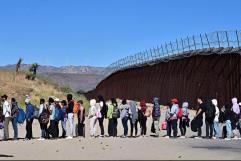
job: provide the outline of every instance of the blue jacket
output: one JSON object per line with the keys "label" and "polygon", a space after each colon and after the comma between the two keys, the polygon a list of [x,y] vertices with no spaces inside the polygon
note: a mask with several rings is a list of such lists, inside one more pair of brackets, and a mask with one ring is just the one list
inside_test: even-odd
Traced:
{"label": "blue jacket", "polygon": [[26,119],[32,119],[33,118],[34,110],[34,109],[31,103],[27,103],[29,104],[26,104]]}

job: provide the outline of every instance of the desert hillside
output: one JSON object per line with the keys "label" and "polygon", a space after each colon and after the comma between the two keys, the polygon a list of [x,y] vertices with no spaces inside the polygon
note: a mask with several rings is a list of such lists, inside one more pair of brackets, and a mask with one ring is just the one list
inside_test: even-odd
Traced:
{"label": "desert hillside", "polygon": [[45,98],[46,100],[51,96],[56,97],[62,99],[66,99],[66,94],[69,93],[73,93],[76,100],[83,99],[87,107],[87,101],[85,97],[81,95],[78,95],[74,93],[69,89],[65,87],[61,87],[52,81],[47,78],[42,76],[38,76],[35,81],[30,81],[25,79],[25,74],[26,73],[22,72],[15,76],[15,72],[6,70],[0,70],[0,95],[6,94],[8,95],[10,100],[13,97],[15,97],[19,103],[21,107],[24,107],[24,100],[26,95],[29,95],[32,99],[32,103],[39,106],[39,102],[40,98]]}

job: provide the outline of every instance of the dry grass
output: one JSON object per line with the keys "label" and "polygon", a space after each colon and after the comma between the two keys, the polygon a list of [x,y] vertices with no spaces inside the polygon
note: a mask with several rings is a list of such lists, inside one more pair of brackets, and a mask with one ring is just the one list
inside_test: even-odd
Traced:
{"label": "dry grass", "polygon": [[[21,107],[25,106],[24,105],[24,100],[27,94],[31,97],[32,103],[38,106],[40,98],[43,98],[47,100],[50,96],[53,96],[62,99],[66,99],[66,94],[70,92],[71,94],[72,92],[69,90],[65,90],[69,88],[66,88],[60,87],[55,83],[47,78],[41,77],[37,77],[35,81],[30,81],[26,79],[25,78],[25,73],[20,73],[17,75],[14,74],[16,73],[12,71],[0,70],[0,94],[7,94],[9,97],[9,99],[13,97],[17,99]],[[88,106],[88,102],[84,96],[76,95],[78,94],[72,93],[74,94],[74,98],[77,100],[82,99],[85,103],[86,106]]]}

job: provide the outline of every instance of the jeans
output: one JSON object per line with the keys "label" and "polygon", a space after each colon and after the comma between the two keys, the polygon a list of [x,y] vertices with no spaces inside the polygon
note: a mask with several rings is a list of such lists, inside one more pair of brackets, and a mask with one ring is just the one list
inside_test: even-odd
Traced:
{"label": "jeans", "polygon": [[214,125],[215,137],[218,139],[220,136],[220,126],[219,122],[214,121]]}
{"label": "jeans", "polygon": [[172,131],[171,126],[172,128],[171,123],[171,121],[167,121],[167,136],[171,137],[171,133]]}
{"label": "jeans", "polygon": [[62,132],[62,138],[65,138],[66,136],[66,130],[67,132],[66,126],[67,118],[63,118],[65,119],[61,120]]}
{"label": "jeans", "polygon": [[104,121],[104,117],[103,116],[100,118],[98,118],[100,130],[101,130],[101,135],[104,136],[104,127],[103,123]]}
{"label": "jeans", "polygon": [[9,139],[9,123],[11,118],[10,117],[6,117],[4,121],[4,139],[7,140]]}
{"label": "jeans", "polygon": [[90,118],[90,134],[91,136],[95,136],[96,131],[96,127],[97,117],[96,116],[92,116],[94,117]]}
{"label": "jeans", "polygon": [[122,122],[124,130],[124,136],[127,136],[128,132],[128,117],[124,117],[122,120]]}
{"label": "jeans", "polygon": [[27,118],[26,123],[26,138],[29,139],[29,140],[33,138],[32,129],[32,127],[33,119],[28,120]]}
{"label": "jeans", "polygon": [[232,134],[232,130],[231,121],[230,120],[226,120],[226,126],[227,134],[227,138],[230,139]]}
{"label": "jeans", "polygon": [[207,120],[205,120],[206,128],[206,137],[208,138],[212,138],[213,136],[213,122],[211,122]]}
{"label": "jeans", "polygon": [[159,136],[160,128],[160,123],[159,125],[160,117],[154,117],[153,119],[154,123],[155,131],[156,136]]}
{"label": "jeans", "polygon": [[47,124],[41,124],[40,122],[41,134],[41,138],[47,138],[48,134],[47,133]]}
{"label": "jeans", "polygon": [[114,124],[113,128],[114,126],[113,132],[113,136],[116,137],[117,137],[117,127],[118,123],[117,118],[112,118],[113,120],[113,126]]}
{"label": "jeans", "polygon": [[134,129],[135,127],[135,136],[137,136],[138,130],[138,126],[137,128],[138,124],[138,120],[136,120],[134,124],[132,121],[132,119],[130,119],[131,131],[131,138],[133,135]]}
{"label": "jeans", "polygon": [[186,135],[186,120],[187,122],[186,118],[181,118],[179,122],[179,128],[181,132],[181,135],[184,136]]}
{"label": "jeans", "polygon": [[177,121],[179,120],[175,119],[173,120],[171,120],[171,124],[173,132],[173,136],[176,137],[177,137]]}
{"label": "jeans", "polygon": [[69,133],[68,134],[70,135],[67,135],[73,137],[74,131],[73,133],[74,125],[74,117],[73,113],[68,113],[67,117],[68,115],[68,120],[67,120],[69,124]]}
{"label": "jeans", "polygon": [[146,128],[147,117],[145,117],[140,120],[141,128],[141,135],[146,135],[147,127]]}
{"label": "jeans", "polygon": [[17,117],[13,117],[12,120],[12,124],[14,132],[14,140],[17,140],[18,138],[18,126]]}

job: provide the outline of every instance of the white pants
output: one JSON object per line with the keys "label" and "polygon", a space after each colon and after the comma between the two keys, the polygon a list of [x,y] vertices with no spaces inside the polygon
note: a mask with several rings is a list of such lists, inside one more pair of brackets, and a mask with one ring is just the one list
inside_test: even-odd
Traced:
{"label": "white pants", "polygon": [[92,116],[94,117],[90,118],[90,132],[91,136],[95,136],[96,129],[97,117],[96,116]]}
{"label": "white pants", "polygon": [[73,113],[69,113],[68,115],[68,119],[67,119],[69,127],[68,130],[68,136],[69,136],[73,137],[74,131],[73,132],[74,126],[74,114]]}

